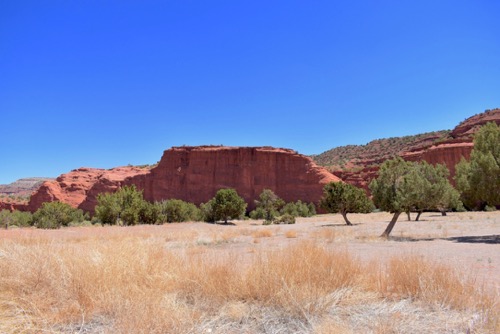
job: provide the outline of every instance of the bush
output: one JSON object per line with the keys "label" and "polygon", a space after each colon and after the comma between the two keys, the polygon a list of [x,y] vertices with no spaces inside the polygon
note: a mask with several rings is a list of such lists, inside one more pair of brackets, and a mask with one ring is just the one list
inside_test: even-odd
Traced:
{"label": "bush", "polygon": [[249,213],[250,218],[255,220],[260,219],[266,219],[266,211],[262,208],[257,208],[253,210]]}
{"label": "bush", "polygon": [[29,212],[23,212],[15,210],[16,211],[11,212],[8,210],[2,210],[0,213],[0,227],[5,227],[7,228],[15,226],[20,227],[28,227],[32,225],[32,214]]}
{"label": "bush", "polygon": [[144,200],[141,207],[139,211],[139,221],[144,224],[155,224],[159,222],[159,208],[154,204]]}
{"label": "bush", "polygon": [[296,223],[296,219],[295,216],[289,214],[285,214],[281,216],[276,218],[273,222],[275,223],[273,224],[294,224]]}
{"label": "bush", "polygon": [[18,210],[12,212],[13,221],[16,226],[21,227],[28,227],[33,225],[33,218],[31,213],[29,212],[16,211]]}
{"label": "bush", "polygon": [[187,202],[177,199],[172,199],[156,203],[156,205],[159,209],[160,215],[159,215],[162,222],[169,222],[167,223],[177,222],[196,221],[200,219],[200,210],[192,203]]}
{"label": "bush", "polygon": [[256,207],[257,208],[250,213],[250,217],[254,219],[259,219],[272,220],[279,215],[279,209],[283,207],[284,201],[275,194],[272,190],[268,189],[264,189],[259,196],[259,200],[255,200]]}
{"label": "bush", "polygon": [[102,193],[97,196],[97,201],[98,203],[95,209],[95,216],[104,224],[108,224],[112,225],[117,224],[130,225],[134,225],[140,222],[141,218],[148,220],[150,223],[154,218],[154,212],[150,211],[151,209],[143,198],[142,191],[138,191],[134,185],[130,186],[124,186],[114,193]]}
{"label": "bush", "polygon": [[39,228],[50,229],[55,229],[59,228],[63,226],[68,226],[72,222],[83,222],[89,215],[84,215],[83,211],[72,207],[68,204],[60,202],[45,202],[33,215],[33,225]]}
{"label": "bush", "polygon": [[93,226],[92,222],[87,220],[85,220],[81,222],[70,222],[68,226],[71,227],[88,227]]}
{"label": "bush", "polygon": [[310,217],[316,214],[316,210],[314,204],[312,203],[304,203],[300,200],[296,201],[298,202],[290,202],[284,205],[280,212],[282,215],[286,214],[291,215],[297,217]]}
{"label": "bush", "polygon": [[216,221],[215,214],[213,209],[214,199],[212,199],[206,203],[201,203],[199,207],[200,212],[200,216],[203,221],[212,223]]}

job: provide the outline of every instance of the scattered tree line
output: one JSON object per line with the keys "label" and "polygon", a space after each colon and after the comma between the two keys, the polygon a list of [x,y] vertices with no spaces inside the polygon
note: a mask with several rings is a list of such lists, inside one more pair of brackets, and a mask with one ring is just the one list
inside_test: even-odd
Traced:
{"label": "scattered tree line", "polygon": [[[0,225],[7,227],[26,227],[33,226],[38,228],[53,229],[69,226],[99,224],[128,226],[140,224],[157,224],[192,221],[219,222],[226,224],[232,219],[245,219],[247,204],[234,189],[220,189],[212,199],[198,207],[192,203],[177,199],[171,199],[152,203],[144,199],[142,192],[133,185],[123,187],[112,193],[102,193],[97,196],[97,203],[94,216],[91,221],[89,214],[61,202],[46,202],[33,214],[27,212],[0,210]],[[295,223],[295,216],[310,216],[316,213],[313,203],[306,204],[299,201],[292,203],[286,203],[280,199],[270,190],[266,189],[259,197],[263,199],[269,196],[274,199],[272,204],[257,201],[257,209],[251,212],[250,216],[260,220],[260,210],[267,206],[264,210],[271,210],[269,204],[276,208],[276,214],[273,209],[266,217],[270,219],[267,223]],[[279,217],[277,211],[282,213]]]}
{"label": "scattered tree line", "polygon": [[[444,215],[451,210],[494,210],[500,203],[500,127],[491,121],[485,125],[475,134],[474,147],[469,162],[464,159],[456,166],[455,189],[449,181],[449,172],[445,165],[433,165],[426,162],[408,162],[399,157],[386,161],[381,165],[378,177],[370,183],[371,200],[363,190],[352,185],[340,182],[333,182],[325,185],[319,207],[331,213],[341,213],[347,225],[352,225],[346,214],[353,213],[368,213],[377,208],[394,214],[382,236],[388,238],[401,213],[417,212],[416,221],[424,211],[439,211]],[[143,193],[134,186],[124,186],[114,193],[99,193],[92,223],[115,225],[158,224],[189,221],[222,222],[226,224],[231,220],[245,217],[247,205],[234,189],[220,189],[211,200],[198,206],[178,199],[171,199],[153,203],[146,201],[143,197]],[[0,224],[6,227],[13,226],[23,227],[30,226],[41,228],[58,228],[75,224],[89,223],[89,214],[60,202],[47,202],[33,214],[24,212],[2,210],[0,214]],[[255,202],[256,208],[248,214],[251,219],[263,219],[265,224],[295,224],[295,217],[307,217],[317,214],[314,203],[304,203],[300,201],[287,203],[269,189],[264,189]]]}

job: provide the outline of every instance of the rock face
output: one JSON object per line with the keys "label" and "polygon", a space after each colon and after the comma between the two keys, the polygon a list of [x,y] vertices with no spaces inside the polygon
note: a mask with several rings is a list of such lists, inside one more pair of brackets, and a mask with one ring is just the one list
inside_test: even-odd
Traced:
{"label": "rock face", "polygon": [[500,107],[495,109],[487,110],[484,112],[473,116],[465,120],[458,125],[450,134],[453,139],[462,138],[462,139],[466,138],[470,139],[472,136],[478,129],[480,127],[488,122],[495,122],[500,125]]}
{"label": "rock face", "polygon": [[92,168],[80,168],[59,176],[56,180],[44,182],[40,188],[32,195],[29,203],[27,209],[33,212],[40,208],[44,202],[60,201],[67,203],[76,208],[80,208],[86,211],[93,211],[96,203],[97,194],[101,192],[112,192],[122,185],[127,184],[127,180],[135,176],[150,173],[149,169],[134,167],[119,167],[108,170]]}
{"label": "rock face", "polygon": [[450,180],[455,176],[455,166],[462,158],[469,159],[473,148],[473,143],[460,141],[455,142],[451,141],[447,141],[447,142],[432,146],[423,150],[411,152],[405,152],[401,155],[405,160],[412,161],[420,161],[424,160],[432,164],[444,164],[450,172]]}
{"label": "rock face", "polygon": [[321,197],[324,184],[340,180],[325,169],[316,165],[312,160],[291,150],[268,147],[243,147],[199,146],[197,147],[175,147],[165,151],[159,164],[154,169],[131,167],[121,167],[109,170],[86,168],[81,168],[62,175],[54,181],[44,183],[32,196],[29,205],[29,210],[34,211],[47,201],[61,201],[90,212],[94,211],[97,195],[102,192],[112,192],[124,185],[135,185],[144,192],[144,197],[151,202],[174,198],[192,202],[198,205],[211,199],[220,188],[234,188],[245,199],[250,209],[254,207],[254,201],[263,189],[270,189],[286,201],[294,201],[299,200],[317,203]]}
{"label": "rock face", "polygon": [[435,133],[382,140],[377,140],[362,146],[350,146],[334,149],[314,157],[316,161],[334,162],[339,161],[338,153],[342,154],[340,158],[347,157],[344,168],[337,168],[333,165],[324,165],[330,168],[334,174],[346,182],[363,188],[368,191],[368,185],[372,179],[377,178],[379,165],[388,158],[387,152],[392,152],[392,156],[398,155],[409,161],[426,161],[433,164],[445,164],[450,171],[450,180],[452,181],[455,174],[455,166],[462,158],[469,159],[473,146],[473,134],[483,125],[488,122],[495,122],[500,125],[500,109],[492,109],[471,117],[462,122],[451,131],[440,131]]}
{"label": "rock face", "polygon": [[176,198],[192,202],[198,205],[211,199],[220,188],[234,188],[245,200],[249,205],[249,209],[254,207],[254,201],[265,188],[270,189],[286,201],[293,201],[300,200],[308,202],[317,202],[321,198],[323,185],[331,181],[341,181],[336,177],[317,165],[310,159],[291,150],[266,147],[226,147],[203,146],[199,147],[175,147],[164,152],[163,156],[158,166],[151,170],[151,174],[141,178],[143,182],[137,182],[138,186],[143,187],[145,198],[152,201]]}

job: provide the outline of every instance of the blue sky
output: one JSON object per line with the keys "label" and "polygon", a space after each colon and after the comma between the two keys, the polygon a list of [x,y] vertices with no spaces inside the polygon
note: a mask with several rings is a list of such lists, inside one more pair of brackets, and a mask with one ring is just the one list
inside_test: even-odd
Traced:
{"label": "blue sky", "polygon": [[0,184],[30,176],[56,176],[82,166],[109,168],[122,165],[154,163],[160,159],[163,151],[173,146],[207,144],[241,146],[271,146],[292,148],[304,154],[316,154],[337,146],[366,143],[377,138],[406,135],[451,128],[466,118],[490,108],[500,107],[500,29],[498,25],[500,1],[462,0],[418,1],[196,1],[192,0],[136,1],[0,0],[0,123],[2,133],[0,167]]}

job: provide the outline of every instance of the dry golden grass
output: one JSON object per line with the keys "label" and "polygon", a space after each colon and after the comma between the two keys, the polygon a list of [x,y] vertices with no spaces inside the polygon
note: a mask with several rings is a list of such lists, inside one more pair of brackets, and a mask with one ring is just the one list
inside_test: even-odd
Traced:
{"label": "dry golden grass", "polygon": [[331,243],[331,242],[335,241],[337,233],[334,229],[328,228],[322,228],[318,230],[311,233],[311,234],[313,238],[322,239],[326,240],[326,241]]}
{"label": "dry golden grass", "polygon": [[255,230],[252,234],[252,237],[256,238],[271,237],[273,236],[273,231],[270,229],[260,229],[256,231]]}
{"label": "dry golden grass", "polygon": [[[277,230],[259,228],[241,235],[236,230],[204,228],[199,231],[174,230],[176,226],[167,230],[161,227],[67,229],[58,231],[21,230],[0,239],[0,333],[71,333],[75,332],[98,333],[197,333],[201,332],[224,333],[292,332],[301,333],[371,333],[460,332],[495,333],[500,331],[499,297],[479,286],[474,280],[445,265],[412,255],[397,255],[387,262],[362,262],[344,247],[338,247],[333,236],[324,227],[318,236],[333,242],[320,244],[313,241],[297,241],[288,246],[267,249],[260,245],[252,245],[252,238],[272,237]],[[239,237],[247,237],[250,253],[231,248]],[[211,247],[222,242],[225,248]],[[205,244],[198,241],[204,238],[209,241]]]}
{"label": "dry golden grass", "polygon": [[285,232],[285,237],[288,238],[297,238],[297,231],[295,230],[289,230]]}

